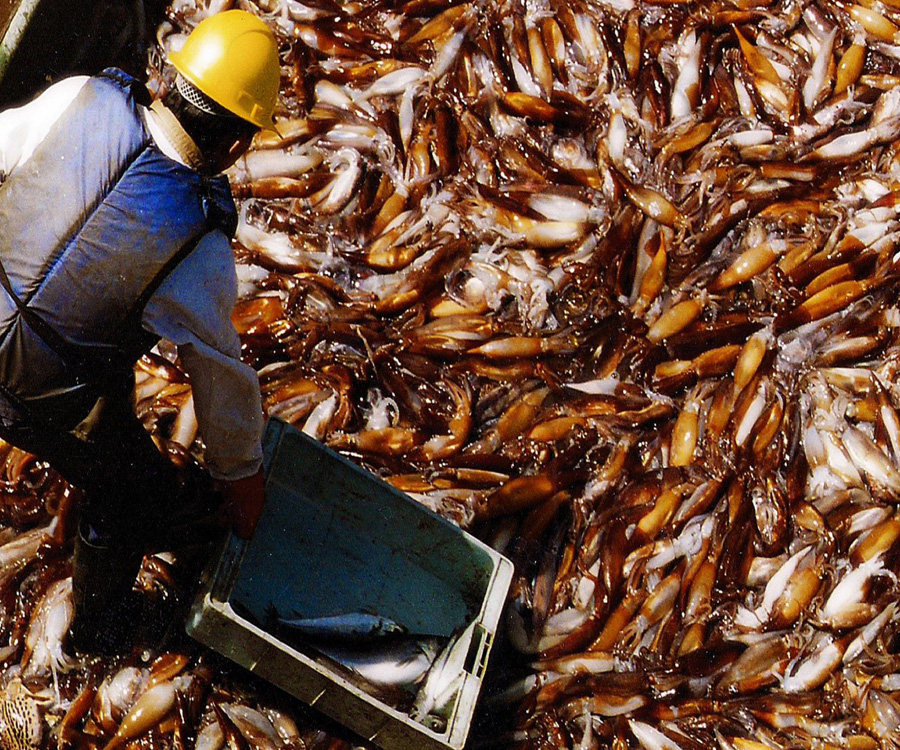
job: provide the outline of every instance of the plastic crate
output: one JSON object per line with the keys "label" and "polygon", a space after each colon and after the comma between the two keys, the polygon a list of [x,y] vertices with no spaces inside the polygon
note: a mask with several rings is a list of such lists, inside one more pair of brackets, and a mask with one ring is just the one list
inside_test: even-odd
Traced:
{"label": "plastic crate", "polygon": [[[460,749],[466,740],[496,629],[512,578],[511,562],[466,532],[283,421],[271,419],[264,437],[267,504],[252,541],[244,542],[231,536],[209,570],[188,618],[187,631],[193,637],[386,750]],[[266,622],[272,603],[281,611],[294,610],[309,618],[351,612],[376,612],[404,626],[411,633],[443,637],[457,636],[465,653],[461,669],[461,684],[443,727],[430,727],[373,694],[340,668],[316,656],[315,650],[277,638]]]}

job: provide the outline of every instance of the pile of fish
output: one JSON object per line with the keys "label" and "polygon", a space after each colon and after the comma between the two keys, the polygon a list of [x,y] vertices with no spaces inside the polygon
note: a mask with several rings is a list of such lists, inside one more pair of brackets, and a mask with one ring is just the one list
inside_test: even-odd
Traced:
{"label": "pile of fish", "polygon": [[354,683],[370,695],[396,710],[405,712],[429,726],[446,728],[447,715],[455,704],[464,673],[459,660],[466,657],[468,641],[459,637],[426,636],[409,632],[407,628],[388,617],[367,611],[341,612],[329,615],[306,617],[294,612],[289,615],[280,615],[277,606],[273,603],[263,626],[282,642],[313,658],[318,657],[329,671]]}
{"label": "pile of fish", "polygon": [[[494,718],[477,743],[495,747],[657,749],[888,748],[900,745],[900,514],[900,340],[900,151],[900,2],[753,0],[694,2],[622,0],[309,0],[174,0],[148,70],[154,90],[169,85],[160,61],[206,15],[237,5],[261,16],[280,40],[283,68],[277,135],[266,133],[229,173],[242,215],[235,243],[243,295],[234,316],[247,360],[259,370],[265,407],[502,550],[517,566],[503,632],[509,644],[484,703]],[[348,744],[305,714],[300,731],[250,689],[235,697],[218,685],[199,648],[145,663],[81,664],[58,645],[65,621],[67,497],[53,473],[12,452],[5,458],[0,638],[9,705],[40,705],[45,739],[113,748],[133,740],[178,747],[184,725],[194,728],[198,747],[337,747]],[[139,411],[175,460],[203,459],[186,378],[166,351],[142,362]],[[43,646],[28,646],[27,632],[40,626]]]}

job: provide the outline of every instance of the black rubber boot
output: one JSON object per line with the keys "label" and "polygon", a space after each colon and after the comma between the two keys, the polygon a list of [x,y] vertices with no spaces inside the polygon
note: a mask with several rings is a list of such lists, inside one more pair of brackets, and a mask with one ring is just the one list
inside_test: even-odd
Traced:
{"label": "black rubber boot", "polygon": [[142,560],[142,552],[129,547],[103,545],[100,540],[91,540],[91,536],[82,526],[75,540],[72,580],[74,607],[74,616],[69,633],[69,642],[78,652],[110,655],[120,653],[129,647],[133,636],[138,603],[133,588]]}

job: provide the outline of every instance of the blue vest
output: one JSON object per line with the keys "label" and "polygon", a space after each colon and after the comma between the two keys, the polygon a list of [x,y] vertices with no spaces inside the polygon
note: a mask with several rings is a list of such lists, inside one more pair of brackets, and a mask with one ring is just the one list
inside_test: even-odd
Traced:
{"label": "blue vest", "polygon": [[227,180],[223,177],[205,177],[165,156],[154,144],[138,110],[137,100],[147,91],[123,72],[111,69],[89,80],[31,157],[0,186],[0,261],[19,303],[0,287],[0,385],[13,395],[26,400],[75,391],[96,391],[110,371],[124,372],[157,341],[140,327],[141,311],[154,290],[207,232],[219,228],[230,236],[236,225],[236,214]]}

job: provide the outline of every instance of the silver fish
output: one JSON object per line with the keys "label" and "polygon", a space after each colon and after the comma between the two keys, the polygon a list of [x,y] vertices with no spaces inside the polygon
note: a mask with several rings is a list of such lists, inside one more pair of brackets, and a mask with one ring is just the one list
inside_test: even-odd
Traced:
{"label": "silver fish", "polygon": [[404,626],[385,616],[366,612],[351,612],[313,617],[304,617],[295,612],[288,616],[279,615],[274,605],[269,611],[270,621],[278,633],[318,640],[353,643],[359,643],[407,634],[407,630]]}
{"label": "silver fish", "polygon": [[477,622],[473,622],[449,640],[441,652],[435,659],[422,686],[418,692],[410,713],[411,718],[437,729],[444,724],[449,712],[455,704],[455,698],[462,686],[463,675],[465,674],[464,665],[470,649]]}
{"label": "silver fish", "polygon": [[419,684],[434,662],[446,639],[435,637],[408,637],[373,647],[361,648],[342,645],[320,644],[315,645],[315,650],[369,683],[376,686],[409,689]]}

